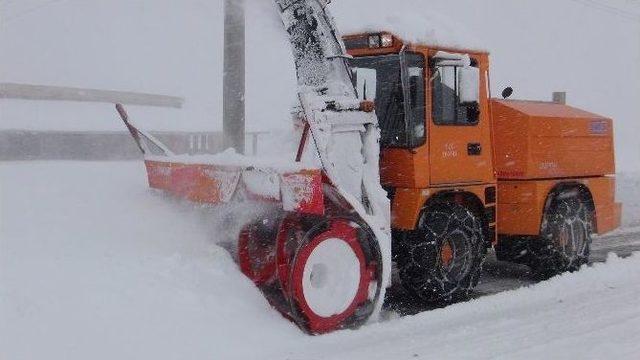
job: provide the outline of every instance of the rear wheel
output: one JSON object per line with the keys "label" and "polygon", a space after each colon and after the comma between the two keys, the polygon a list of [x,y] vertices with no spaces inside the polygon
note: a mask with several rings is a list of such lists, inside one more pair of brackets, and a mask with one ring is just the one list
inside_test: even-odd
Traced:
{"label": "rear wheel", "polygon": [[576,271],[584,264],[588,263],[590,253],[591,237],[593,230],[593,215],[586,203],[577,196],[570,196],[561,194],[552,203],[545,215],[540,238],[530,244],[530,250],[529,265],[537,278],[547,278],[566,271]]}
{"label": "rear wheel", "polygon": [[449,302],[467,297],[472,288],[477,285],[485,255],[485,247],[481,222],[470,210],[461,205],[453,203],[441,203],[429,207],[422,215],[417,230],[407,234],[400,242],[397,247],[396,262],[398,266],[400,279],[403,286],[409,293],[424,301],[431,302]]}

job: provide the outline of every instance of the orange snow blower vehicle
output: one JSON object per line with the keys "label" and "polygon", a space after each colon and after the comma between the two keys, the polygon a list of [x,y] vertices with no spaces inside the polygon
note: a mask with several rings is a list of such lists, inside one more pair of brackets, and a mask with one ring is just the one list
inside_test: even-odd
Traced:
{"label": "orange snow blower vehicle", "polygon": [[613,126],[611,119],[558,103],[491,99],[489,92],[489,55],[485,52],[408,43],[388,32],[350,35],[344,38],[359,95],[375,102],[381,130],[381,180],[392,202],[393,255],[403,285],[418,298],[430,301],[464,296],[477,282],[485,249],[494,245],[499,259],[529,265],[537,276],[544,277],[568,270],[573,270],[588,262],[592,233],[604,234],[620,225],[621,205],[615,202],[615,176]]}
{"label": "orange snow blower vehicle", "polygon": [[220,204],[238,200],[270,204],[272,210],[245,224],[238,236],[238,260],[241,270],[260,288],[272,305],[305,330],[313,334],[359,326],[378,313],[391,280],[391,266],[396,266],[401,284],[413,297],[426,302],[448,302],[467,297],[479,279],[487,249],[494,247],[500,259],[527,264],[541,277],[575,269],[588,262],[592,234],[609,232],[619,226],[622,207],[616,202],[612,120],[564,105],[543,102],[495,100],[489,94],[489,55],[485,52],[408,43],[388,32],[352,35],[340,38],[323,0],[275,0],[291,42],[298,78],[300,107],[298,113],[299,145],[298,154],[279,162],[263,161],[229,152],[210,156],[178,156],[131,123],[122,105],[117,109],[144,155],[150,186],[199,203]]}

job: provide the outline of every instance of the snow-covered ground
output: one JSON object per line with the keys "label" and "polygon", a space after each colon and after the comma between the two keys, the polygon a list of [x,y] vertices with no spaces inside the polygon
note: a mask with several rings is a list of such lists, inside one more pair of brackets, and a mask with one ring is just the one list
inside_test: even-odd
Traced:
{"label": "snow-covered ground", "polygon": [[[270,308],[258,290],[242,276],[221,241],[223,233],[233,226],[233,218],[213,224],[210,212],[168,199],[146,187],[143,163],[42,162],[38,163],[0,163],[0,359],[313,359],[528,358],[635,359],[640,351],[640,254],[624,259],[610,257],[608,261],[546,282],[403,318],[388,312],[386,320],[355,331],[344,331],[320,337],[308,337]],[[621,197],[628,208],[635,209],[640,198],[635,186],[640,176],[621,176]],[[629,229],[640,224],[637,210],[623,220]],[[632,240],[640,237],[628,229],[626,233]]]}

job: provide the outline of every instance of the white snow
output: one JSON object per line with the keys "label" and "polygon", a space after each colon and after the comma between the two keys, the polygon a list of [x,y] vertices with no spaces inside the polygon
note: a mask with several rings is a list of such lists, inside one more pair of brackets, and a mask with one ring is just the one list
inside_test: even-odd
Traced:
{"label": "white snow", "polygon": [[[247,322],[235,320],[252,318],[254,329],[270,329],[281,334],[298,335],[297,329],[271,309],[260,293],[239,271],[226,250],[215,244],[224,237],[209,228],[212,220],[198,216],[191,206],[174,203],[147,188],[143,163],[60,163],[0,164],[0,359],[85,359],[144,358],[167,359],[204,358],[206,354],[233,354],[238,358],[249,358],[255,352],[245,344],[257,344],[272,336],[256,331],[246,331]],[[232,219],[220,219],[219,229],[229,229],[233,223]]]}
{"label": "white snow", "polygon": [[306,169],[318,169],[318,166],[306,163],[295,163],[295,154],[286,154],[290,157],[247,156],[237,153],[234,149],[230,149],[218,154],[206,155],[177,155],[168,157],[160,156],[146,156],[146,159],[153,161],[162,161],[175,162],[185,164],[204,164],[237,167],[252,167],[270,169],[284,173],[289,172],[297,172]]}
{"label": "white snow", "polygon": [[334,1],[331,6],[343,34],[358,34],[371,32],[390,31],[404,40],[409,42],[458,48],[483,50],[487,48],[482,41],[476,36],[462,20],[431,9],[430,5],[422,0],[404,0],[400,2],[390,3],[386,1],[370,1],[366,2],[356,1]]}
{"label": "white snow", "polygon": [[283,207],[286,211],[292,211],[301,208],[304,202],[310,201],[313,197],[315,191],[320,191],[317,183],[315,188],[314,186],[313,181],[318,181],[318,177],[313,177],[301,174],[290,174],[286,176],[282,176],[280,180],[282,184],[281,189],[281,196],[280,200],[282,201]]}
{"label": "white snow", "polygon": [[[640,350],[640,254],[624,260],[613,257],[604,263],[530,287],[400,319],[388,313],[389,321],[319,337],[306,336],[271,308],[251,282],[241,275],[227,248],[248,213],[260,209],[228,206],[228,214],[172,200],[148,189],[143,163],[0,163],[0,359],[256,359],[287,359],[540,358],[636,358]],[[65,1],[23,0],[0,2],[0,80],[164,93],[188,98],[184,111],[131,108],[130,113],[143,129],[211,130],[221,128],[221,2],[159,0],[134,2],[125,0]],[[553,90],[568,90],[570,103],[616,118],[620,166],[625,169],[637,169],[637,96],[640,92],[637,64],[640,56],[636,33],[640,26],[586,8],[574,2],[539,1],[527,3],[496,1],[429,1],[335,0],[331,7],[342,32],[393,30],[407,40],[492,50],[493,93],[508,85],[516,87],[516,97],[547,98]],[[296,87],[290,48],[270,0],[252,0],[247,10],[247,120],[249,130],[281,129],[284,135],[269,140],[263,155],[277,156],[284,149],[292,152],[290,105],[294,104]],[[0,100],[0,128],[124,130],[111,106]],[[631,236],[640,224],[640,175],[622,176],[619,197],[625,204],[623,235]],[[367,192],[377,192],[377,156],[364,166]],[[388,220],[387,200],[379,191],[372,206]],[[377,134],[370,128],[363,144],[370,153],[377,145]],[[272,183],[253,186],[275,192]],[[213,161],[227,161],[234,156],[225,154]]]}
{"label": "white snow", "polygon": [[[171,200],[146,188],[144,167],[141,163],[37,162],[33,163],[0,163],[0,359],[8,359],[286,359],[407,359],[422,358],[445,359],[532,359],[536,358],[635,359],[640,351],[640,255],[625,259],[610,258],[608,262],[525,288],[403,318],[389,314],[389,320],[354,331],[343,331],[320,337],[306,336],[271,308],[250,281],[243,277],[226,249],[225,241],[243,222],[236,213],[213,219],[214,211]],[[625,203],[638,203],[638,198],[625,197]]]}
{"label": "white snow", "polygon": [[623,202],[623,207],[622,226],[626,228],[635,227],[640,227],[640,173],[624,173],[618,175],[616,184],[617,186],[616,197],[618,202]]}

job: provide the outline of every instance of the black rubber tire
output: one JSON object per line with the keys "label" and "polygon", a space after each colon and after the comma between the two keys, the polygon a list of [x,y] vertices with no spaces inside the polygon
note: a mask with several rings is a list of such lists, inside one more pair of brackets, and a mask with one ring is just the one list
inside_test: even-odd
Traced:
{"label": "black rubber tire", "polygon": [[593,230],[593,215],[587,204],[576,195],[567,196],[560,194],[551,204],[544,217],[540,238],[530,241],[527,263],[532,269],[534,278],[545,279],[567,271],[576,271],[584,264],[588,264]]}
{"label": "black rubber tire", "polygon": [[[478,283],[486,253],[481,220],[468,209],[461,205],[454,203],[439,203],[431,206],[422,213],[417,230],[403,234],[403,238],[397,240],[395,259],[398,268],[401,284],[408,292],[419,300],[431,303],[448,303],[468,298],[470,292]],[[449,262],[445,264],[444,250],[448,245],[451,257]]]}

